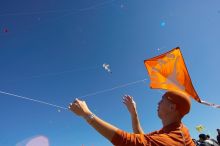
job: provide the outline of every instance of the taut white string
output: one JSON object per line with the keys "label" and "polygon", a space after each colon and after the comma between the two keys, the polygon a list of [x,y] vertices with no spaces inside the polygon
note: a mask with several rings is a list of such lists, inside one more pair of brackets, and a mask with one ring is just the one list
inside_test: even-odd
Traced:
{"label": "taut white string", "polygon": [[58,105],[52,104],[44,101],[38,100],[31,98],[26,97],[14,94],[2,91],[0,91],[1,95],[2,94],[8,95],[20,98],[27,100],[28,100],[40,103],[55,107],[67,110],[68,108],[63,107]]}
{"label": "taut white string", "polygon": [[139,80],[132,82],[121,85],[108,89],[106,89],[99,91],[91,93],[81,96],[78,97],[83,98],[85,98],[86,97],[95,95],[107,92],[112,91],[116,89],[117,89],[129,86],[135,84],[142,82],[143,82],[148,79],[141,79],[143,80]]}
{"label": "taut white string", "polygon": [[[148,79],[142,79],[144,80],[140,80],[128,83],[114,87],[109,89],[105,89],[100,91],[98,91],[91,93],[81,96],[79,97],[84,98],[90,96],[92,96],[103,93],[115,90],[121,88],[129,86],[135,84],[142,82],[143,82]],[[57,107],[55,108],[60,108],[65,110],[69,109],[68,108],[61,106],[50,103],[40,100],[38,100],[31,98],[23,96],[10,93],[6,92],[0,90],[0,93],[3,94],[16,97],[23,99],[28,100],[39,103],[44,104],[50,106]]]}

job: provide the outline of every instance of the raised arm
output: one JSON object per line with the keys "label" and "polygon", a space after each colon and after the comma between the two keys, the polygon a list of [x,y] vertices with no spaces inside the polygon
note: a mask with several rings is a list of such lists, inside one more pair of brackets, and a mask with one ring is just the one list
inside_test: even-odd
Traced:
{"label": "raised arm", "polygon": [[104,121],[98,117],[93,114],[89,109],[85,101],[82,101],[78,99],[77,98],[74,102],[69,105],[69,109],[77,115],[84,118],[87,122],[88,123],[94,128],[102,135],[108,139],[110,141],[111,141],[114,135],[118,129],[114,126]]}
{"label": "raised arm", "polygon": [[134,101],[132,96],[126,95],[123,98],[123,102],[126,106],[129,112],[131,117],[132,123],[133,132],[137,134],[144,134],[144,131],[143,131],[141,126],[140,123],[136,107],[136,105],[135,101]]}

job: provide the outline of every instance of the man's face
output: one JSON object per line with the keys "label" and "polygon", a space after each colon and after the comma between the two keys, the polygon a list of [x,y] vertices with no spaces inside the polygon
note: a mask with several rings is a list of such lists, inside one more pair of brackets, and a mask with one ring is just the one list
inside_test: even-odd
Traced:
{"label": "man's face", "polygon": [[203,142],[204,140],[201,138],[199,138],[199,142]]}
{"label": "man's face", "polygon": [[159,118],[162,119],[166,118],[169,113],[170,115],[171,111],[172,113],[173,111],[171,107],[172,106],[174,105],[171,101],[167,99],[168,98],[163,96],[161,100],[158,104],[158,110],[157,108]]}

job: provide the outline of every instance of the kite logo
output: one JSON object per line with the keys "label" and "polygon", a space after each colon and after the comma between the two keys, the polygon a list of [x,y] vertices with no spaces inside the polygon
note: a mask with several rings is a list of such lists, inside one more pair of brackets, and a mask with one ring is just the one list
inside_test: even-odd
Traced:
{"label": "kite logo", "polygon": [[183,91],[185,91],[185,87],[182,85],[180,83],[177,79],[180,74],[180,70],[178,73],[177,67],[177,63],[179,60],[179,56],[177,56],[176,60],[174,57],[175,60],[173,70],[171,73],[171,74],[168,75],[165,82],[161,83],[161,84],[176,85],[177,87],[177,89],[179,89]]}

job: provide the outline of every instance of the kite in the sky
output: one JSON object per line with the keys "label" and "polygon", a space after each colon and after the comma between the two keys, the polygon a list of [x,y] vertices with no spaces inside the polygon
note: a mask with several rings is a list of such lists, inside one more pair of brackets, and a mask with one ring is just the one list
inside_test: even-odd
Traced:
{"label": "kite in the sky", "polygon": [[206,128],[202,125],[197,125],[196,128],[196,130],[200,133]]}
{"label": "kite in the sky", "polygon": [[166,23],[164,21],[160,23],[161,28],[162,27],[165,27]]}
{"label": "kite in the sky", "polygon": [[220,108],[220,105],[209,103],[205,101],[201,100],[194,88],[189,74],[187,69],[183,58],[179,47],[177,47],[168,52],[144,61],[146,68],[147,68],[150,79],[150,87],[156,89],[175,90],[183,92],[187,94],[193,98],[198,102],[207,105],[217,108]]}
{"label": "kite in the sky", "polygon": [[10,31],[6,28],[4,28],[3,31],[5,33],[9,32]]}
{"label": "kite in the sky", "polygon": [[105,64],[102,65],[105,70],[110,73],[112,73],[110,69],[110,65],[108,64],[103,63]]}

